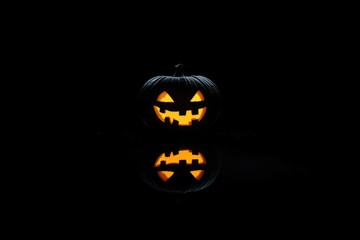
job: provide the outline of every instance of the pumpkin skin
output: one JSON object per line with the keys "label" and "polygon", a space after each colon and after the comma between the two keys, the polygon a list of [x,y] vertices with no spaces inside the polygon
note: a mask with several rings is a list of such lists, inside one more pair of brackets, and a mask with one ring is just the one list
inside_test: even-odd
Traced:
{"label": "pumpkin skin", "polygon": [[175,193],[184,193],[197,192],[206,189],[214,182],[218,175],[220,170],[220,162],[217,156],[216,149],[212,146],[196,144],[178,144],[170,144],[154,147],[156,146],[151,146],[146,153],[140,164],[140,173],[142,178],[147,185],[154,189],[162,192]]}
{"label": "pumpkin skin", "polygon": [[140,118],[147,127],[160,130],[184,132],[194,132],[206,129],[215,123],[220,113],[221,107],[221,95],[217,86],[213,81],[206,77],[199,75],[186,76],[177,72],[174,76],[163,76],[165,75],[156,76],[146,81],[140,90],[139,95]]}

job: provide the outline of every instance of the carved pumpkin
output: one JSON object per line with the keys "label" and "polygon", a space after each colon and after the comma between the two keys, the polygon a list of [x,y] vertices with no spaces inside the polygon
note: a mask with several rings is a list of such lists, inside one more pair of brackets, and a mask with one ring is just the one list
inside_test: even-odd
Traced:
{"label": "carved pumpkin", "polygon": [[211,185],[218,175],[219,169],[219,162],[214,147],[210,146],[204,147],[185,145],[184,144],[176,146],[174,145],[158,148],[155,152],[153,148],[147,152],[146,156],[150,156],[154,159],[143,159],[142,163],[141,172],[142,177],[147,184],[153,188],[162,191],[180,193],[195,192],[206,188]]}
{"label": "carved pumpkin", "polygon": [[220,93],[216,84],[208,78],[200,75],[185,76],[181,71],[181,63],[176,66],[176,73],[172,76],[156,76],[145,82],[140,91],[139,96],[139,100],[141,109],[140,116],[144,123],[151,128],[171,130],[192,131],[200,130],[213,125],[219,116],[220,110]]}

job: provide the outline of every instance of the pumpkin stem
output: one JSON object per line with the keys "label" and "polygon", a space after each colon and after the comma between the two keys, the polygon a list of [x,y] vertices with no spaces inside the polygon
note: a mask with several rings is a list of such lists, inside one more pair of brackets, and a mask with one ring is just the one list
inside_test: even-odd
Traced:
{"label": "pumpkin stem", "polygon": [[184,76],[182,69],[183,69],[183,64],[179,63],[180,64],[177,64],[173,67],[175,67],[175,74],[172,76]]}

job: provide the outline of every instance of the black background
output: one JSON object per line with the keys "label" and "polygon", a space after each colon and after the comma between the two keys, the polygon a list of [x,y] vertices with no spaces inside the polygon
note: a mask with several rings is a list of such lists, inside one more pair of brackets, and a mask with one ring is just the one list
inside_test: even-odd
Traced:
{"label": "black background", "polygon": [[[60,93],[57,99],[59,106],[53,115],[60,123],[52,126],[53,134],[60,132],[60,148],[48,174],[55,181],[50,183],[53,194],[43,202],[50,206],[49,213],[64,216],[71,222],[79,222],[94,226],[119,224],[120,219],[130,225],[155,227],[164,224],[163,229],[170,224],[159,223],[160,217],[166,215],[168,220],[184,229],[186,218],[188,223],[218,229],[222,223],[236,223],[244,226],[279,229],[277,224],[289,229],[313,229],[318,219],[323,219],[332,214],[327,211],[329,190],[334,186],[327,169],[331,163],[327,157],[329,136],[336,133],[328,131],[330,123],[327,115],[333,101],[328,99],[329,77],[336,74],[331,61],[334,54],[329,37],[329,29],[332,25],[316,12],[296,12],[292,7],[285,11],[268,11],[267,7],[223,11],[215,6],[210,10],[194,7],[179,7],[176,11],[135,11],[125,17],[126,7],[121,12],[91,11],[72,15],[70,22],[64,15],[49,26],[44,57],[48,71],[55,83],[48,94]],[[212,185],[198,192],[177,195],[154,190],[143,181],[139,174],[138,163],[144,163],[148,144],[159,144],[166,140],[143,138],[142,132],[144,127],[137,117],[136,96],[142,85],[150,78],[157,75],[174,75],[174,64],[183,63],[185,75],[203,75],[214,81],[222,93],[222,112],[209,139],[198,139],[216,150],[221,166],[219,175]],[[198,217],[194,219],[189,216],[198,213]]]}

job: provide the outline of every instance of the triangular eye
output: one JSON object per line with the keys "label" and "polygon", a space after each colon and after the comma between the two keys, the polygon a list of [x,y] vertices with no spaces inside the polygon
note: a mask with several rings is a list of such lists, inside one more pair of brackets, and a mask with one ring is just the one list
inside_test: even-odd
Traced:
{"label": "triangular eye", "polygon": [[162,102],[174,102],[174,101],[169,94],[165,91],[164,91],[157,97],[157,101]]}
{"label": "triangular eye", "polygon": [[194,170],[189,172],[198,180],[200,180],[204,173],[204,170]]}
{"label": "triangular eye", "polygon": [[198,90],[195,94],[191,100],[191,102],[195,102],[204,101],[204,97],[202,93]]}
{"label": "triangular eye", "polygon": [[167,171],[158,171],[157,173],[160,178],[163,182],[166,182],[174,173],[175,172]]}

